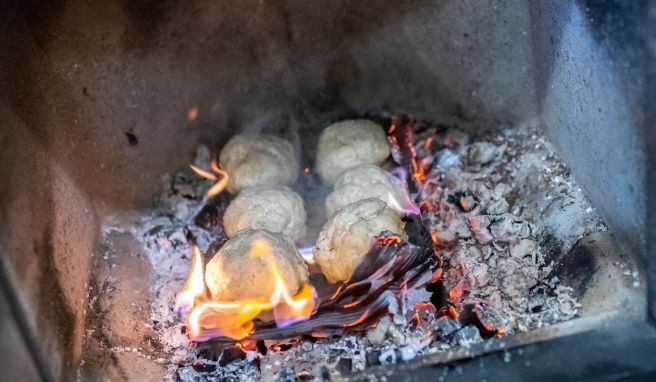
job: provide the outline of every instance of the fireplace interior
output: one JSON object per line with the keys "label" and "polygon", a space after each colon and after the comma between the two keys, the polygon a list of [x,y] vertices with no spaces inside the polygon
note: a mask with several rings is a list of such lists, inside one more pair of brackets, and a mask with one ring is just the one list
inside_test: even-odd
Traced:
{"label": "fireplace interior", "polygon": [[[77,1],[2,3],[0,116],[0,261],[0,365],[7,380],[438,380],[649,380],[656,377],[655,354],[656,227],[655,36],[656,2],[588,1],[330,1],[212,1],[172,2],[113,0],[89,3]],[[234,192],[204,197],[213,183],[191,171],[189,163],[207,170],[232,136],[274,134],[290,141],[301,172],[291,187],[304,198],[308,231],[295,243],[307,256],[329,217],[323,202],[333,188],[319,176],[316,162],[318,140],[328,125],[355,118],[376,122],[389,140],[392,154],[381,167],[407,181],[413,212],[404,211],[405,234],[376,237],[367,256],[381,258],[392,249],[407,256],[429,250],[430,258],[418,256],[403,274],[391,272],[391,286],[418,286],[415,295],[380,286],[408,306],[407,320],[397,319],[388,300],[369,297],[355,325],[338,325],[351,296],[330,298],[328,281],[311,265],[310,282],[316,289],[318,310],[307,320],[282,329],[256,325],[245,340],[215,336],[195,342],[185,317],[174,312],[175,300],[192,268],[192,242],[197,244],[207,262],[226,239],[222,219]],[[355,273],[371,278],[391,261],[376,268]],[[399,133],[413,133],[408,142]]]}

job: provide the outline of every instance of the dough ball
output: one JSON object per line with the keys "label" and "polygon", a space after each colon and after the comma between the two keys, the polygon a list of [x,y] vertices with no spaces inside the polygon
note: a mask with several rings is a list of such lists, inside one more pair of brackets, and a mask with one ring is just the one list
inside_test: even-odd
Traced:
{"label": "dough ball", "polygon": [[299,163],[290,142],[286,140],[270,135],[249,136],[241,134],[233,137],[229,140],[221,151],[219,161],[220,165],[229,175],[227,190],[231,193],[237,193],[247,187],[276,185],[280,184],[287,185],[291,184],[296,180],[299,169]]}
{"label": "dough ball", "polygon": [[326,128],[322,133],[319,140],[317,152],[317,170],[326,183],[334,183],[345,170],[363,164],[382,164],[389,155],[389,145],[382,127],[372,121],[360,119],[361,120],[349,120],[336,123]]}
{"label": "dough ball", "polygon": [[393,205],[394,202],[390,203],[390,197],[393,198],[397,205],[402,205],[406,202],[407,196],[402,181],[379,167],[374,165],[367,164],[359,166],[346,170],[338,179],[333,190],[328,196],[325,203],[327,215],[330,216],[337,210],[347,205],[364,199],[375,198],[384,202],[390,207],[394,209],[399,208]]}
{"label": "dough ball", "polygon": [[320,232],[316,247],[313,252],[314,259],[330,283],[348,280],[361,259],[368,252],[372,238],[387,230],[400,235],[404,235],[404,224],[397,213],[383,202],[377,199],[365,199],[339,209],[328,221]]}
{"label": "dough ball", "polygon": [[299,195],[285,186],[272,186],[270,187],[258,187],[245,189],[230,203],[224,214],[224,226],[227,236],[232,238],[241,230],[246,228],[263,229],[277,233],[281,233],[294,240],[298,240],[303,237],[305,233],[306,213],[303,200]]}
{"label": "dough ball", "polygon": [[246,298],[252,298],[264,302],[268,301],[275,288],[275,280],[272,269],[273,263],[277,267],[291,295],[296,294],[308,279],[308,272],[306,264],[292,241],[280,233],[273,233],[265,230],[245,229],[224,244],[207,264],[205,274],[205,282],[214,300],[222,301],[233,301]]}

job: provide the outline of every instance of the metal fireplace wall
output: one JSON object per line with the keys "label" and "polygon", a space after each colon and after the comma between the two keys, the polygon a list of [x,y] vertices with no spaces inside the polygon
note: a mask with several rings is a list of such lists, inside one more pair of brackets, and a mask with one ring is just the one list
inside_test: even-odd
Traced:
{"label": "metal fireplace wall", "polygon": [[[656,16],[656,2],[538,1],[502,0],[489,2],[449,0],[312,1],[222,1],[164,2],[151,0],[90,2],[58,0],[42,4],[32,1],[0,5],[2,36],[0,40],[0,118],[0,236],[2,300],[0,322],[12,335],[0,339],[0,350],[12,349],[12,358],[0,357],[3,370],[11,370],[19,358],[26,371],[50,379],[72,380],[80,355],[90,266],[99,222],[110,211],[143,207],[158,187],[159,175],[188,163],[198,141],[219,143],[237,129],[312,127],[343,116],[388,110],[427,119],[453,115],[485,128],[538,118],[619,241],[647,265],[656,257],[652,244],[656,238],[656,137],[649,127],[654,121],[653,55],[655,41],[647,41],[648,29]],[[190,121],[187,110],[197,107],[198,119]]]}

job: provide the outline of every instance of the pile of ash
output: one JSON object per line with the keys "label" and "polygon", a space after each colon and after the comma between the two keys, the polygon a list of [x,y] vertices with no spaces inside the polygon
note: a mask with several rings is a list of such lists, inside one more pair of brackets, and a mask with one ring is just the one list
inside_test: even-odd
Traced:
{"label": "pile of ash", "polygon": [[[219,221],[228,201],[223,195],[206,204],[202,199],[210,184],[188,170],[163,177],[163,192],[157,198],[153,209],[115,218],[103,228],[105,238],[118,234],[132,235],[142,246],[152,267],[154,281],[148,293],[151,306],[147,326],[154,334],[158,347],[157,363],[165,370],[166,378],[182,380],[304,380],[334,376],[366,370],[367,366],[409,361],[419,356],[471,346],[496,336],[525,331],[573,318],[577,315],[579,305],[571,288],[562,284],[554,271],[554,259],[568,252],[581,237],[605,228],[566,168],[534,125],[497,130],[488,134],[467,134],[457,126],[427,125],[415,130],[414,144],[418,160],[426,165],[422,187],[418,192],[423,222],[430,228],[444,263],[442,282],[446,294],[439,303],[418,305],[417,313],[409,324],[397,325],[388,317],[383,317],[374,328],[364,333],[349,333],[329,338],[304,338],[287,341],[261,341],[250,346],[230,346],[222,350],[201,344],[190,344],[184,332],[184,323],[173,311],[176,294],[182,289],[189,272],[192,252],[185,235],[189,231],[193,233],[202,252],[226,236]],[[202,164],[210,162],[210,151],[200,146],[195,163]],[[138,348],[137,353],[153,358],[148,352]],[[112,348],[117,352],[135,350]]]}

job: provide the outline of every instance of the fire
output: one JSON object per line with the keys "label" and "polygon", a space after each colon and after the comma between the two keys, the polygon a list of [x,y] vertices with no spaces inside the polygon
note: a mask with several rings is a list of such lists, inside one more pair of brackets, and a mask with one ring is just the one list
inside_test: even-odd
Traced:
{"label": "fire", "polygon": [[176,298],[176,311],[185,313],[189,312],[193,309],[196,300],[206,295],[206,290],[204,280],[204,270],[202,257],[198,248],[194,245],[192,249],[193,253],[192,264],[192,268],[190,274],[182,291]]}
{"label": "fire", "polygon": [[[227,185],[229,178],[228,174],[219,167],[217,162],[213,159],[211,167],[214,173],[201,169],[193,165],[189,165],[191,169],[200,176],[210,180],[217,181],[207,192],[205,197],[206,199],[211,197],[217,195],[223,191]],[[217,177],[218,174],[220,178]],[[213,174],[216,173],[217,175]]]}
{"label": "fire", "polygon": [[[237,340],[247,337],[254,327],[253,321],[261,312],[272,311],[277,327],[284,327],[308,319],[311,315],[315,306],[316,293],[313,287],[306,283],[296,295],[291,296],[280,272],[273,262],[270,263],[275,285],[274,291],[266,302],[250,298],[227,302],[218,301],[210,297],[205,284],[203,259],[198,249],[194,244],[193,249],[192,269],[185,286],[176,299],[176,311],[187,315],[188,333],[190,339],[196,341],[202,341],[221,336],[229,337]],[[269,243],[260,239],[252,244],[248,255],[255,256],[270,257]]]}
{"label": "fire", "polygon": [[457,310],[452,306],[450,306],[448,311],[451,318],[456,319],[459,317],[459,314]]}
{"label": "fire", "polygon": [[411,161],[412,173],[413,177],[416,181],[421,183],[425,180],[427,176],[426,172],[427,162],[427,158],[422,158],[418,165],[416,158],[416,154],[413,154],[413,157]]}
{"label": "fire", "polygon": [[398,213],[406,215],[414,214],[417,215],[420,213],[419,207],[411,200],[407,194],[405,194],[403,199],[400,203],[394,196],[391,192],[388,192],[387,202],[390,207],[398,212]]}

